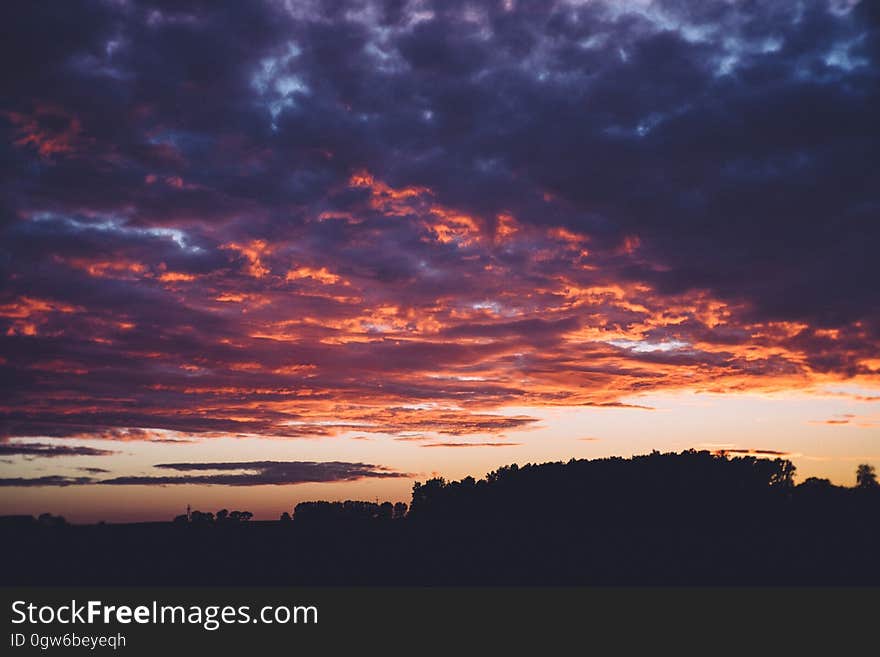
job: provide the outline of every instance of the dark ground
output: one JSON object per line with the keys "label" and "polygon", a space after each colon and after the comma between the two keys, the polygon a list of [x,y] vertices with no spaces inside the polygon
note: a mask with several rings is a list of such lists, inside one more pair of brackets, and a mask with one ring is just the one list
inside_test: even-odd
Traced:
{"label": "dark ground", "polygon": [[0,522],[0,540],[6,560],[1,584],[172,585],[528,584],[657,585],[879,585],[880,580],[880,488],[868,481],[861,487],[843,489],[815,479],[793,486],[793,466],[785,460],[717,457],[702,451],[504,468],[479,481],[446,482],[435,479],[415,488],[408,515],[394,519],[385,507],[369,503],[299,504],[292,522],[218,521],[75,526],[25,520]]}

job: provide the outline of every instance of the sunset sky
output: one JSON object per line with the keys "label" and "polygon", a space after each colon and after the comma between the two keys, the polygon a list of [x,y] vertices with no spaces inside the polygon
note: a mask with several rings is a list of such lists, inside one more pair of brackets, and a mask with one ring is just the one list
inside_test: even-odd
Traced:
{"label": "sunset sky", "polygon": [[622,0],[460,2],[411,0],[241,3],[99,1],[4,4],[0,117],[0,514],[57,512],[74,521],[169,519],[186,508],[241,508],[267,520],[307,499],[408,499],[414,480],[484,474],[499,465],[696,448],[792,458],[802,478],[816,475],[851,486],[858,463],[880,463],[880,14],[877,3],[848,1]]}

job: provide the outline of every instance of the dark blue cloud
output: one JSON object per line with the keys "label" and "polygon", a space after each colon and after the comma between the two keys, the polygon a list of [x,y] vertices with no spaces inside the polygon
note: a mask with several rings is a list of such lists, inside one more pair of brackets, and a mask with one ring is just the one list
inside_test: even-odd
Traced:
{"label": "dark blue cloud", "polygon": [[74,446],[54,444],[10,442],[2,442],[0,446],[0,456],[22,456],[30,458],[42,457],[83,456],[105,456],[118,453],[114,451],[83,446]]}
{"label": "dark blue cloud", "polygon": [[[0,46],[5,91],[0,113],[0,216],[0,390],[11,402],[0,411],[0,436],[62,436],[138,427],[197,433],[329,432],[290,411],[263,410],[245,422],[217,412],[252,400],[281,401],[306,388],[311,398],[383,402],[454,400],[491,405],[513,400],[614,403],[616,396],[664,384],[659,366],[704,367],[732,374],[862,374],[880,339],[875,245],[880,237],[877,115],[880,41],[876,3],[815,0],[800,3],[657,0],[653,2],[264,2],[85,2],[3,6],[8,36]],[[676,324],[652,327],[641,338],[685,346],[673,353],[641,352],[599,341],[567,343],[576,330],[629,331],[666,300],[682,306],[684,296],[727,304],[729,323],[720,327],[692,314]],[[481,235],[472,245],[460,236],[439,239],[437,212],[466,215]],[[797,351],[799,358],[744,359],[734,349],[747,341]],[[560,286],[624,290],[630,305],[595,292],[590,306],[576,306]],[[331,270],[340,280],[323,287],[307,274],[285,277],[295,267]],[[775,322],[793,325],[791,335],[769,338],[750,327]],[[504,215],[515,217],[519,240],[502,240]],[[584,240],[564,244],[545,233],[559,227]],[[457,371],[458,377],[430,378],[439,363]],[[365,171],[386,186],[350,184]],[[356,342],[339,339],[355,325],[366,329]],[[531,383],[554,372],[555,391]],[[397,307],[393,332],[379,315]],[[716,345],[712,353],[686,347],[699,341]],[[606,398],[580,399],[583,390],[605,391]],[[398,426],[384,417],[375,426]]]}
{"label": "dark blue cloud", "polygon": [[[98,483],[110,485],[157,485],[190,484],[240,486],[269,485],[284,485],[317,482],[352,481],[365,478],[386,478],[409,477],[410,475],[374,465],[359,463],[335,462],[286,462],[264,461],[259,462],[203,463],[180,463],[156,464],[156,468],[187,472],[186,474],[173,476],[125,476],[102,480]],[[220,471],[224,474],[192,474],[200,471]]]}

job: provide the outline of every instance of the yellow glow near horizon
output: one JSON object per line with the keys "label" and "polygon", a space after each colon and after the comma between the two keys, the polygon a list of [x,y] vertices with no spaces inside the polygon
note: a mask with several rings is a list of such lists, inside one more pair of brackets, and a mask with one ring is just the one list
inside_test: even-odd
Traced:
{"label": "yellow glow near horizon", "polygon": [[[527,429],[461,437],[426,435],[417,440],[401,440],[399,436],[348,431],[336,437],[311,439],[209,438],[186,444],[136,441],[64,440],[62,444],[74,444],[121,451],[112,457],[61,457],[52,460],[51,471],[76,476],[88,467],[100,467],[112,458],[113,476],[170,474],[153,468],[158,462],[345,461],[382,465],[412,475],[404,478],[284,485],[236,486],[211,485],[121,486],[86,485],[82,486],[8,488],[0,502],[0,513],[60,513],[75,521],[168,519],[189,504],[203,509],[246,508],[259,518],[271,520],[300,501],[353,499],[409,501],[412,482],[438,476],[454,479],[469,475],[479,477],[501,465],[614,456],[689,449],[774,451],[796,463],[798,481],[810,476],[826,477],[841,485],[853,485],[856,466],[861,462],[880,463],[880,409],[875,402],[858,401],[851,391],[830,390],[826,393],[752,394],[701,394],[686,392],[643,395],[625,401],[654,409],[619,407],[506,407],[498,413],[507,416],[529,415],[539,420]],[[39,476],[47,470],[46,460],[15,459],[0,466],[3,476]],[[480,445],[471,447],[424,447],[436,443],[462,443]]]}

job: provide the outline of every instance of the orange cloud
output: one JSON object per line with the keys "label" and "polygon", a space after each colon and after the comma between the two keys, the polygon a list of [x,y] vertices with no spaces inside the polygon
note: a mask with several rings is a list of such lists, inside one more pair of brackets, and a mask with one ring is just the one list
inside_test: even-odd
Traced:
{"label": "orange cloud", "polygon": [[5,115],[15,127],[16,137],[13,142],[14,146],[34,148],[43,160],[50,160],[55,156],[73,153],[77,145],[83,141],[82,133],[83,129],[80,120],[57,107],[39,104],[31,115],[14,112],[4,112]]}
{"label": "orange cloud", "polygon": [[4,317],[24,319],[51,312],[71,313],[76,312],[78,308],[70,304],[44,299],[22,296],[16,300],[5,304],[0,305],[0,317]]}
{"label": "orange cloud", "polygon": [[119,278],[129,276],[140,276],[148,274],[148,270],[147,266],[139,262],[123,259],[108,260],[104,259],[100,260],[93,260],[82,258],[69,258],[63,261],[69,266],[86,272],[91,276],[101,278]]}
{"label": "orange cloud", "polygon": [[326,285],[338,283],[341,279],[338,275],[331,273],[326,267],[316,268],[306,267],[304,266],[289,270],[286,275],[286,280],[311,279]]}
{"label": "orange cloud", "polygon": [[164,272],[159,276],[159,280],[163,282],[190,282],[196,279],[195,275],[179,272]]}
{"label": "orange cloud", "polygon": [[246,270],[249,275],[255,278],[262,278],[270,273],[270,269],[263,264],[262,258],[269,255],[272,251],[272,249],[265,240],[253,240],[245,244],[234,243],[229,243],[223,246],[223,248],[239,252],[248,262]]}

